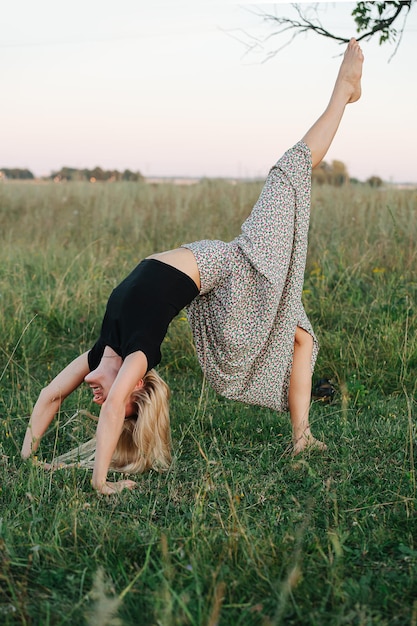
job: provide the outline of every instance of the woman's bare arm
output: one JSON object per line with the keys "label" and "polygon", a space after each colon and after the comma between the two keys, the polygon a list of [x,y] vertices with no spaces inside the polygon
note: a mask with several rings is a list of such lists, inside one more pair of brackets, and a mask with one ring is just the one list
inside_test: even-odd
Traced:
{"label": "woman's bare arm", "polygon": [[138,351],[127,356],[124,361],[106,399],[101,408],[96,434],[96,451],[92,482],[93,488],[105,495],[110,495],[120,491],[124,488],[133,488],[136,483],[130,480],[124,480],[113,483],[107,481],[107,473],[118,441],[122,430],[126,412],[126,405],[130,400],[131,395],[147,371],[147,360],[144,352]]}
{"label": "woman's bare arm", "polygon": [[43,435],[59,410],[64,399],[80,385],[89,371],[87,351],[74,360],[63,370],[44,388],[43,388],[33,409],[23,443],[21,453],[22,458],[27,458],[36,451]]}

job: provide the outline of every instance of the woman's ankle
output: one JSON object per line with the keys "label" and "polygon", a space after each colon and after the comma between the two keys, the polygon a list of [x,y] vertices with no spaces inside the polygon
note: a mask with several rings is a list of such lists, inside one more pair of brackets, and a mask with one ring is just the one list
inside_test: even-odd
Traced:
{"label": "woman's ankle", "polygon": [[314,449],[322,451],[328,449],[325,443],[315,438],[311,433],[310,429],[308,428],[298,437],[293,437],[293,449],[292,454],[295,455],[299,454],[307,449]]}

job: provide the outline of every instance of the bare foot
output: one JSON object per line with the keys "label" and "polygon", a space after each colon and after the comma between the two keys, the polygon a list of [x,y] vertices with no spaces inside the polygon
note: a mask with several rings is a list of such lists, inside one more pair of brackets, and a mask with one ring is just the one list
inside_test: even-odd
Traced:
{"label": "bare foot", "polygon": [[352,103],[358,100],[361,95],[361,79],[364,56],[358,43],[353,37],[349,43],[347,48],[339,71],[334,90],[334,94],[340,92],[344,94],[347,103]]}
{"label": "bare foot", "polygon": [[327,445],[323,442],[317,439],[311,435],[304,435],[297,440],[293,445],[293,450],[292,452],[293,456],[297,455],[306,450],[314,450],[323,451],[327,450]]}

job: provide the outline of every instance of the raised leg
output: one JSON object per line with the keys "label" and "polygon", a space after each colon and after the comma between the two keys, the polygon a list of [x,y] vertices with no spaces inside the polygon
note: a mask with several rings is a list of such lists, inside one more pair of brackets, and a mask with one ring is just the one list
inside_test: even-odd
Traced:
{"label": "raised leg", "polygon": [[357,101],[361,94],[361,84],[362,66],[364,58],[361,48],[355,39],[351,39],[345,52],[344,56],[329,103],[325,111],[313,125],[303,138],[303,140],[308,146],[312,154],[312,164],[313,168],[319,164],[327,152],[335,135],[347,104]]}
{"label": "raised leg", "polygon": [[[347,104],[357,101],[361,94],[361,83],[362,67],[364,58],[360,47],[355,39],[351,39],[345,52],[328,106],[324,112],[304,136],[303,140],[310,149],[312,157],[312,167],[317,166],[325,156],[335,135]],[[293,454],[301,453],[306,447],[314,447],[320,449],[326,449],[325,444],[315,439],[311,433],[309,421],[309,413],[311,397],[311,360],[313,344],[313,338],[305,331],[297,326],[294,341],[294,353],[289,392],[289,405],[293,434]]]}

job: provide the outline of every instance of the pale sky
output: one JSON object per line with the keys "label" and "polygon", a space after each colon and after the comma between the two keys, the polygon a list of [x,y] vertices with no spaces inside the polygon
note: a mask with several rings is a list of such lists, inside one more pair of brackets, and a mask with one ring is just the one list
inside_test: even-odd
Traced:
{"label": "pale sky", "polygon": [[[248,53],[244,44],[267,36],[272,30],[257,13],[263,9],[287,15],[294,11],[289,3],[237,4],[224,0],[216,2],[168,2],[133,0],[72,0],[71,4],[47,0],[15,0],[3,4],[0,14],[1,95],[0,102],[0,167],[27,167],[38,177],[65,166],[141,171],[145,176],[235,176],[263,177],[280,155],[300,138],[326,106],[340,62],[341,46],[314,34],[302,35],[266,63],[267,53],[287,41],[280,37]],[[417,182],[417,79],[417,6],[412,7],[400,47],[389,63],[395,46],[362,42],[365,59],[362,100],[348,107],[337,136],[325,160],[339,159],[345,163],[351,176],[364,180],[373,174],[394,182]],[[343,36],[355,35],[351,12],[355,3],[319,3],[323,25]]]}

